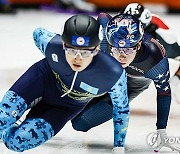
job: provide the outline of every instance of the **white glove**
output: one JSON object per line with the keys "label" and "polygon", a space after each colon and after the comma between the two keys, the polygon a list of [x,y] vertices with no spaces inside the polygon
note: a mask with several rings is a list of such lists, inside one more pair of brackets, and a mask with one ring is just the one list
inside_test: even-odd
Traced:
{"label": "white glove", "polygon": [[166,131],[166,129],[158,129],[157,132],[157,137],[158,135],[157,140],[157,147],[155,147],[154,152],[159,152],[162,147],[167,147],[171,149],[172,151],[176,151],[180,153],[180,148],[179,148],[174,145],[172,144],[174,143],[169,143],[168,141],[168,137]]}
{"label": "white glove", "polygon": [[172,96],[172,100],[175,100],[179,105],[180,103],[180,92],[179,94],[180,88],[180,80],[177,76],[173,76],[170,80],[171,90]]}
{"label": "white glove", "polygon": [[112,151],[112,154],[124,154],[125,150],[125,148],[123,147],[114,147]]}

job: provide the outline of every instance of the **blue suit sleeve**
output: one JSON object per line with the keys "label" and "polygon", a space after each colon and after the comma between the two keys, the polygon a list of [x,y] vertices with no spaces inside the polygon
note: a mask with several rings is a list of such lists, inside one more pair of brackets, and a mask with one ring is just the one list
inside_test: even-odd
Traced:
{"label": "blue suit sleeve", "polygon": [[167,57],[165,57],[155,66],[146,73],[145,77],[149,78],[153,80],[157,91],[157,124],[156,122],[157,129],[162,129],[166,128],[169,114],[171,101],[171,90],[170,86],[169,81],[170,76],[169,65]]}
{"label": "blue suit sleeve", "polygon": [[103,32],[103,40],[101,42],[101,46],[100,44],[101,48],[101,51],[108,52],[108,42],[106,38],[106,33],[105,35],[106,31],[106,28],[107,24],[112,17],[108,14],[106,13],[100,13],[98,16],[98,21],[101,26],[102,24]]}
{"label": "blue suit sleeve", "polygon": [[121,76],[114,86],[112,87],[110,92],[109,92],[113,105],[113,115],[114,133],[114,147],[123,147],[125,142],[125,138],[126,136],[129,119],[129,105],[127,93],[127,75],[125,71],[126,70],[124,70]]}
{"label": "blue suit sleeve", "polygon": [[38,28],[36,29],[35,29],[33,33],[33,37],[35,44],[42,53],[45,57],[46,48],[51,39],[57,34],[55,33],[53,33],[48,31],[43,28]]}

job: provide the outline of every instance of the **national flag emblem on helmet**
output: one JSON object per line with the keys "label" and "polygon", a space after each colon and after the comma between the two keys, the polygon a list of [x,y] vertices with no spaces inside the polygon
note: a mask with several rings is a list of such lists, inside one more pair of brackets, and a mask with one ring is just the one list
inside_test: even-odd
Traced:
{"label": "national flag emblem on helmet", "polygon": [[106,30],[106,34],[107,40],[109,43],[111,45],[118,48],[130,48],[136,46],[141,39],[142,39],[144,32],[143,27],[140,21],[135,17],[131,15],[127,14],[119,14],[115,16],[108,22]]}

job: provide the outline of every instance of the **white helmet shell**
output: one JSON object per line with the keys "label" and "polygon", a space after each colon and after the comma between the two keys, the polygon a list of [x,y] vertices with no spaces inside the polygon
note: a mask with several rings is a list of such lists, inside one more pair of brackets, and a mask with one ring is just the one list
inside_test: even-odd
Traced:
{"label": "white helmet shell", "polygon": [[125,8],[123,13],[128,14],[130,14],[136,16],[145,26],[149,25],[152,19],[152,15],[150,11],[151,10],[149,10],[140,4],[138,3],[132,3],[126,6],[128,7]]}

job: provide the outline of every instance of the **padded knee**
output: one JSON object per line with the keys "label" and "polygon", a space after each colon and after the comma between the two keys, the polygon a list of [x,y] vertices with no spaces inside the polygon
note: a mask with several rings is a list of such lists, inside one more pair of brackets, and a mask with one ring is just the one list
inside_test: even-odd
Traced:
{"label": "padded knee", "polygon": [[91,129],[91,126],[87,119],[82,115],[83,116],[78,116],[78,117],[73,119],[71,122],[72,122],[72,126],[75,130],[79,131],[86,132],[90,129]]}
{"label": "padded knee", "polygon": [[19,126],[11,126],[9,129],[5,130],[5,132],[3,136],[3,140],[7,148],[14,151],[18,152],[22,152],[26,150],[34,148],[42,144],[48,140],[53,136],[54,136],[54,131],[51,125],[48,123],[43,119],[38,118],[36,119],[30,119],[26,120]]}
{"label": "padded knee", "polygon": [[85,132],[92,128],[97,126],[111,119],[112,117],[113,107],[111,102],[111,98],[110,100],[109,95],[107,95],[100,98],[97,98],[90,102],[90,104],[86,106],[86,108],[78,115],[72,120],[72,125],[75,130],[81,131]]}
{"label": "padded knee", "polygon": [[27,104],[26,104],[24,99],[16,94],[15,92],[11,91],[7,91],[3,98],[1,103],[0,104],[0,132],[7,128],[17,121],[22,115],[26,110],[27,108]]}

